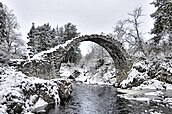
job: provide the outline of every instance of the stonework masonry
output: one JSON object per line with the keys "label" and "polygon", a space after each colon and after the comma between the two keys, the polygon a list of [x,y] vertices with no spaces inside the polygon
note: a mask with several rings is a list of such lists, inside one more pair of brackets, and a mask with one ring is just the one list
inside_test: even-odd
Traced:
{"label": "stonework masonry", "polygon": [[19,65],[18,68],[20,70],[27,75],[37,77],[44,78],[48,79],[57,78],[60,76],[60,68],[64,58],[66,54],[69,50],[71,48],[77,46],[78,43],[85,41],[90,41],[96,43],[105,48],[112,58],[114,62],[114,64],[118,72],[118,74],[123,75],[123,76],[122,77],[120,75],[119,79],[122,78],[126,78],[125,74],[126,76],[127,66],[127,54],[125,50],[120,42],[108,36],[94,34],[92,35],[86,35],[75,38],[64,46],[58,46],[60,47],[51,52],[47,53],[48,51],[47,52],[42,54],[41,57],[43,59],[32,59],[22,62],[23,63]]}

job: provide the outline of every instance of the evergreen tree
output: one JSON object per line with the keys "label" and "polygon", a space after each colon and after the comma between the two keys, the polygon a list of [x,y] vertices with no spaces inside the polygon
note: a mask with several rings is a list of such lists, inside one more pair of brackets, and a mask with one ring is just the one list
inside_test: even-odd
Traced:
{"label": "evergreen tree", "polygon": [[53,28],[50,32],[50,40],[52,44],[52,47],[54,47],[58,45],[59,43],[59,37],[57,35],[57,31]]}
{"label": "evergreen tree", "polygon": [[[51,26],[49,24],[45,24],[36,28],[35,27],[34,23],[33,23],[31,28],[28,34],[28,38],[29,40],[28,45],[30,52],[30,57],[31,57],[40,52],[43,51],[47,50],[56,46],[60,44],[64,44],[67,41],[72,39],[73,38],[78,37],[80,33],[78,32],[77,31],[76,25],[71,24],[73,23],[68,23],[63,26],[65,27],[60,27],[60,29],[57,25],[56,29],[51,29]],[[76,63],[81,57],[81,53],[79,48],[79,44],[77,44],[77,46],[70,49],[66,55],[64,62],[69,62]]]}
{"label": "evergreen tree", "polygon": [[31,57],[36,54],[42,51],[44,51],[54,47],[54,46],[58,45],[56,32],[55,29],[51,29],[51,26],[49,24],[45,24],[41,26],[38,26],[36,29],[34,23],[32,23],[32,26],[29,33],[28,32],[28,37],[27,37],[29,40],[28,44],[29,48],[28,48],[30,51],[30,55]]}
{"label": "evergreen tree", "polygon": [[68,23],[64,25],[64,36],[63,34],[64,38],[64,39],[69,40],[71,40],[73,38],[78,37],[80,33],[77,32],[77,30],[76,25],[73,25],[72,23]]}
{"label": "evergreen tree", "polygon": [[[62,38],[61,42],[64,43],[67,41],[72,39],[73,38],[78,37],[80,33],[78,32],[77,31],[76,25],[73,25],[72,23],[68,23],[64,25],[64,28],[60,28],[60,29],[59,31]],[[77,63],[81,58],[81,52],[79,48],[79,45],[81,44],[76,44],[76,46],[71,48],[66,54],[66,56],[64,60],[66,62]]]}
{"label": "evergreen tree", "polygon": [[36,52],[37,54],[36,49],[36,41],[33,39],[35,39],[35,35],[36,31],[34,23],[32,23],[32,26],[28,34],[28,37],[27,37],[29,40],[28,44],[27,42],[28,46],[28,50],[30,50],[29,56],[30,54],[31,58]]}
{"label": "evergreen tree", "polygon": [[56,44],[61,44],[65,43],[64,36],[63,38],[64,34],[64,27],[62,26],[63,27],[59,27],[57,26],[56,28],[57,40],[56,42],[59,42]]}
{"label": "evergreen tree", "polygon": [[37,35],[37,38],[36,38],[38,41],[38,49],[37,47],[38,52],[44,51],[49,49],[53,47],[52,42],[51,43],[52,39],[51,36],[52,38],[51,33],[51,26],[48,24],[44,24],[44,25],[37,28],[38,31],[36,35]]}
{"label": "evergreen tree", "polygon": [[5,23],[6,18],[6,14],[5,13],[3,4],[0,2],[0,44],[3,40],[4,37],[5,39],[6,33],[6,29],[5,31],[6,25],[6,21]]}
{"label": "evergreen tree", "polygon": [[152,15],[151,13],[151,17],[155,20],[154,25],[154,27],[151,32],[153,34],[155,34],[155,37],[153,38],[155,43],[159,43],[159,42],[162,38],[164,35],[168,34],[172,34],[172,0],[155,0],[150,4],[152,4],[157,8],[155,12]]}

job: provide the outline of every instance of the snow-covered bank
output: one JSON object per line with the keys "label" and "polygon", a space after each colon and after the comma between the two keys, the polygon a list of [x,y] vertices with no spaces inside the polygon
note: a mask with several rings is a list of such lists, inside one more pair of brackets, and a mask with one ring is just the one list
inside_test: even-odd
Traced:
{"label": "snow-covered bank", "polygon": [[172,91],[172,56],[171,51],[169,54],[165,56],[163,53],[160,53],[156,56],[151,57],[151,58],[134,63],[132,69],[128,72],[128,76],[126,80],[123,80],[120,84],[120,88],[126,88],[119,91],[119,92],[126,93],[124,94],[120,94],[119,96],[126,99],[133,100],[137,100],[144,101],[149,102],[147,103],[153,102],[160,105],[167,106],[171,108],[172,108],[172,95],[171,97]]}
{"label": "snow-covered bank", "polygon": [[122,93],[117,95],[121,98],[127,99],[131,101],[132,100],[138,101],[145,102],[149,105],[150,103],[155,104],[158,106],[169,107],[167,108],[172,108],[172,90],[163,90],[149,89],[139,90],[123,89],[118,89],[118,94],[119,92]]}
{"label": "snow-covered bank", "polygon": [[31,112],[35,109],[42,106],[46,105],[49,103],[61,104],[60,103],[62,96],[62,94],[64,94],[63,97],[67,97],[67,95],[70,95],[71,90],[72,92],[71,84],[68,82],[64,80],[55,80],[57,79],[51,80],[45,80],[33,77],[28,77],[22,73],[20,72],[18,72],[11,68],[7,67],[0,67],[0,113],[4,114],[23,113]]}
{"label": "snow-covered bank", "polygon": [[132,68],[128,73],[128,75],[127,79],[122,81],[120,85],[123,88],[141,89],[172,89],[172,58],[172,53],[171,55],[170,52],[168,57],[166,56],[158,55],[158,56],[151,59],[141,61],[134,64]]}

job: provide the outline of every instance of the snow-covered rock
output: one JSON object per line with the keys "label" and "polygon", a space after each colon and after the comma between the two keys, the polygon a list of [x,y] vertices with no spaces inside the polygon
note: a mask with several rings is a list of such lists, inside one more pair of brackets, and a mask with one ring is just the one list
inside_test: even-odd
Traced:
{"label": "snow-covered rock", "polygon": [[131,89],[131,87],[140,85],[144,80],[148,78],[148,76],[146,72],[147,68],[147,65],[143,62],[138,62],[140,63],[136,63],[134,64],[132,69],[128,72],[128,76],[126,80],[123,80],[120,84],[120,85],[122,88],[126,88],[130,87]]}
{"label": "snow-covered rock", "polygon": [[9,114],[18,113],[23,113],[32,112],[34,109],[47,104],[51,103],[60,104],[61,101],[62,103],[64,99],[61,98],[65,98],[67,99],[70,95],[72,91],[72,88],[71,83],[65,80],[60,80],[56,79],[50,80],[45,80],[33,77],[28,77],[21,72],[18,72],[11,68],[7,67],[0,67],[0,113],[4,114],[9,113]]}
{"label": "snow-covered rock", "polygon": [[150,59],[140,61],[134,64],[132,68],[128,73],[128,75],[127,79],[122,81],[120,84],[121,87],[124,88],[130,88],[139,86],[141,86],[137,88],[142,88],[142,89],[146,87],[151,89],[167,89],[172,83],[172,61],[170,53],[169,54],[168,56],[164,56],[164,55],[160,53],[157,57],[154,57]]}

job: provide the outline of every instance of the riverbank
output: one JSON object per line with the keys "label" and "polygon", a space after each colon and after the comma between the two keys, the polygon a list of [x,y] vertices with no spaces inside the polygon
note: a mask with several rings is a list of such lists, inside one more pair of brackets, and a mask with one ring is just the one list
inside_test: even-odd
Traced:
{"label": "riverbank", "polygon": [[167,107],[172,108],[172,90],[162,90],[148,89],[140,90],[124,89],[117,89],[117,93],[119,93],[118,96],[122,98],[124,98],[130,100],[146,101],[149,102],[153,101],[153,102],[166,104],[166,106],[169,106]]}

